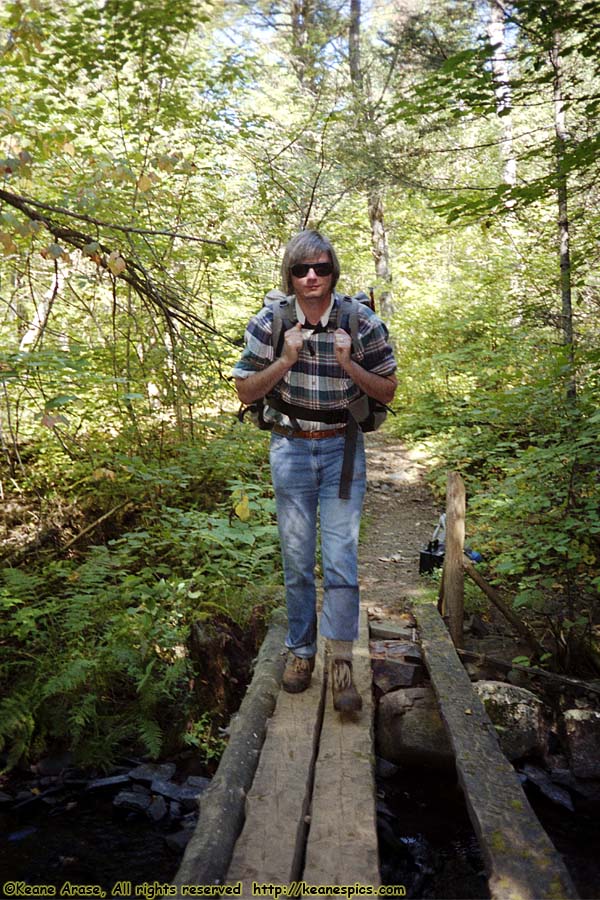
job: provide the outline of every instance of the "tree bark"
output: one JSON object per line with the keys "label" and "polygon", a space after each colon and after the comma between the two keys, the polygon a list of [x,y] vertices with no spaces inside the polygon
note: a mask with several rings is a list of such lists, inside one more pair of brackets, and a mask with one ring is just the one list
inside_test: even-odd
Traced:
{"label": "tree bark", "polygon": [[555,155],[557,186],[559,255],[560,261],[560,282],[562,315],[561,320],[563,343],[566,351],[569,371],[567,382],[567,397],[574,401],[576,396],[572,291],[568,202],[568,186],[564,166],[565,147],[568,140],[562,81],[562,65],[560,53],[560,35],[555,32],[550,57],[554,73],[553,87],[555,141]]}
{"label": "tree bark", "polygon": [[55,299],[60,289],[62,288],[64,279],[59,269],[58,260],[54,261],[54,272],[51,286],[44,296],[42,300],[37,304],[33,318],[21,339],[19,349],[20,352],[27,352],[33,350],[43,338],[44,332],[49,319],[52,307]]}
{"label": "tree bark", "polygon": [[496,87],[497,111],[502,120],[501,147],[501,153],[504,160],[504,183],[514,186],[516,182],[516,160],[513,147],[513,136],[512,103],[505,37],[505,7],[499,0],[490,0],[490,20],[488,24],[488,35],[492,48],[492,71]]}
{"label": "tree bark", "polygon": [[[389,262],[389,249],[384,217],[384,192],[371,176],[369,180],[367,201],[371,235],[371,244],[377,282],[381,289],[379,310],[384,318],[389,318],[393,312],[392,289],[392,277]],[[360,46],[361,12],[361,0],[351,0],[348,42],[350,75],[357,113],[357,120],[363,125],[365,146],[372,157],[376,144],[376,129],[370,92],[363,76]]]}

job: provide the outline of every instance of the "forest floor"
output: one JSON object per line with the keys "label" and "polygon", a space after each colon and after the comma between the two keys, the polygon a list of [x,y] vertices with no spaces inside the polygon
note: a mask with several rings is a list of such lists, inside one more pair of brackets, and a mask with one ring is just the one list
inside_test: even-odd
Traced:
{"label": "forest floor", "polygon": [[363,517],[363,526],[359,553],[360,569],[360,584],[369,606],[374,603],[384,616],[391,616],[402,611],[404,603],[418,595],[420,586],[419,565],[419,552],[428,541],[443,509],[435,501],[425,479],[427,468],[427,458],[415,450],[408,450],[399,440],[379,432],[367,435],[366,442],[368,484]]}
{"label": "forest floor", "polygon": [[[435,499],[427,483],[428,457],[416,448],[409,449],[397,438],[378,432],[366,436],[367,471],[368,480],[359,553],[359,577],[363,602],[372,617],[392,619],[399,616],[422,597],[424,586],[437,592],[437,584],[419,575],[419,554],[431,538],[441,513],[445,511],[445,498]],[[507,662],[530,651],[478,589],[474,589],[476,601],[466,599],[464,649],[486,654]],[[468,624],[474,613],[480,627],[471,632]]]}

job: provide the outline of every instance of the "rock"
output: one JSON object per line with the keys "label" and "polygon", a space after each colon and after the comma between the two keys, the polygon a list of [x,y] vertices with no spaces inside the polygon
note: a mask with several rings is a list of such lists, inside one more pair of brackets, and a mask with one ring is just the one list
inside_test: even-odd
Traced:
{"label": "rock", "polygon": [[176,853],[183,853],[195,829],[193,828],[185,828],[171,834],[165,835],[165,842],[170,849]]}
{"label": "rock", "polygon": [[510,669],[506,675],[506,679],[509,683],[518,687],[525,687],[530,684],[530,676],[522,670],[518,669]]}
{"label": "rock", "polygon": [[152,781],[151,788],[152,792],[161,795],[170,800],[174,800],[182,804],[183,808],[187,810],[195,810],[198,806],[198,795],[203,791],[197,787],[191,787],[184,785],[180,785],[158,778]]}
{"label": "rock", "polygon": [[600,712],[589,709],[570,709],[565,711],[563,716],[571,768],[574,774],[580,778],[600,778]]}
{"label": "rock", "polygon": [[576,779],[569,768],[555,767],[550,769],[549,774],[552,781],[557,784],[565,786],[572,790],[576,790]]}
{"label": "rock", "polygon": [[464,630],[469,632],[476,637],[484,637],[490,634],[490,628],[477,613],[473,613],[464,623]]}
{"label": "rock", "polygon": [[399,766],[396,765],[383,758],[378,756],[376,759],[376,775],[381,778],[388,779],[396,775],[399,770]]}
{"label": "rock", "polygon": [[147,808],[146,813],[151,820],[157,822],[164,818],[167,814],[168,810],[167,803],[162,795],[153,796],[150,806]]}
{"label": "rock", "polygon": [[73,757],[72,752],[66,751],[67,752],[57,754],[53,756],[43,758],[39,760],[37,764],[33,767],[36,773],[41,776],[47,776],[58,775],[71,765]]}
{"label": "rock", "polygon": [[176,771],[176,766],[174,763],[152,764],[141,764],[127,773],[132,780],[146,782],[151,782],[155,779],[161,779],[168,780],[172,778]]}
{"label": "rock", "polygon": [[38,828],[35,826],[26,826],[26,827],[10,833],[6,839],[7,841],[12,842],[17,842],[26,838],[38,831]]}
{"label": "rock", "polygon": [[420,648],[417,644],[410,641],[404,641],[383,639],[385,640],[374,640],[369,642],[370,655],[372,659],[386,659],[417,664],[422,663],[422,653]]}
{"label": "rock", "polygon": [[480,679],[480,674],[479,667],[474,663],[470,662],[466,662],[464,665],[465,670],[467,673],[471,681],[476,681]]}
{"label": "rock", "polygon": [[378,754],[392,763],[414,763],[439,767],[448,767],[453,765],[453,755],[444,725],[441,720],[433,690],[429,687],[415,687],[389,693],[382,697],[378,705],[377,726]]}
{"label": "rock", "polygon": [[496,729],[502,750],[510,761],[535,753],[544,754],[546,729],[544,717],[545,707],[542,701],[530,691],[514,685],[495,681],[480,681],[473,684],[473,690],[481,699],[492,722]]}
{"label": "rock", "polygon": [[172,819],[180,819],[182,815],[182,808],[181,804],[176,801],[171,801],[169,804],[169,814]]}
{"label": "rock", "polygon": [[558,804],[572,812],[574,811],[573,801],[568,790],[555,784],[549,774],[543,769],[526,762],[522,767],[522,771],[526,775],[527,779],[539,789],[541,793],[553,802]]}
{"label": "rock", "polygon": [[181,786],[193,789],[201,793],[209,787],[211,783],[211,779],[204,776],[196,776],[192,775],[187,777]]}
{"label": "rock", "polygon": [[110,788],[125,784],[129,784],[130,780],[128,775],[123,774],[95,779],[89,782],[86,787],[86,791],[101,790],[99,789]]}
{"label": "rock", "polygon": [[398,660],[387,660],[373,659],[372,666],[373,682],[384,694],[401,687],[412,687],[424,681],[425,673],[422,666],[402,662]]}
{"label": "rock", "polygon": [[413,637],[413,629],[409,626],[401,625],[392,621],[384,621],[372,620],[369,625],[370,637],[373,640],[393,640],[412,641]]}
{"label": "rock", "polygon": [[113,805],[118,808],[124,808],[144,812],[148,809],[152,801],[151,796],[147,793],[142,793],[131,791],[122,791],[113,799]]}

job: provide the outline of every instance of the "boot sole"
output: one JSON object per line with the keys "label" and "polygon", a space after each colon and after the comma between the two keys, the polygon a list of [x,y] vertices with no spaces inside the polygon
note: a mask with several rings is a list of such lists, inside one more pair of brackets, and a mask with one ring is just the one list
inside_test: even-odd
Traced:
{"label": "boot sole", "polygon": [[291,693],[300,693],[308,689],[310,685],[310,681],[305,684],[286,684],[282,682],[282,687],[286,692]]}
{"label": "boot sole", "polygon": [[362,709],[362,700],[359,695],[358,700],[343,701],[345,700],[334,700],[333,704],[334,708],[337,712],[344,713],[360,712]]}

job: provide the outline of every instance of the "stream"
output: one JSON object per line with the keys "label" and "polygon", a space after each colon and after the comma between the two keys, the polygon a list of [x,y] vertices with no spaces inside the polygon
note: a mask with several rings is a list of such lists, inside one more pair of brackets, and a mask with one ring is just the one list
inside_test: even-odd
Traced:
{"label": "stream", "polygon": [[[11,793],[0,791],[0,888],[3,896],[11,896],[6,882],[56,886],[57,894],[64,885],[99,885],[109,898],[120,880],[136,885],[171,882],[179,866],[187,837],[195,825],[196,813],[181,809],[174,816],[176,801],[167,801],[167,812],[154,823],[144,811],[114,804],[115,798],[123,795],[123,784],[89,790],[90,780],[72,777],[51,786],[11,779]],[[382,883],[406,885],[407,897],[467,900],[489,898],[482,857],[457,781],[451,774],[430,769],[398,768],[387,764],[378,765],[377,806]],[[600,861],[597,849],[597,815],[583,804],[572,814],[551,802],[531,785],[525,785],[531,804],[567,864],[582,899],[600,897]],[[150,782],[137,782],[132,792],[141,797],[150,791]],[[182,789],[182,776],[175,773],[173,786]]]}

